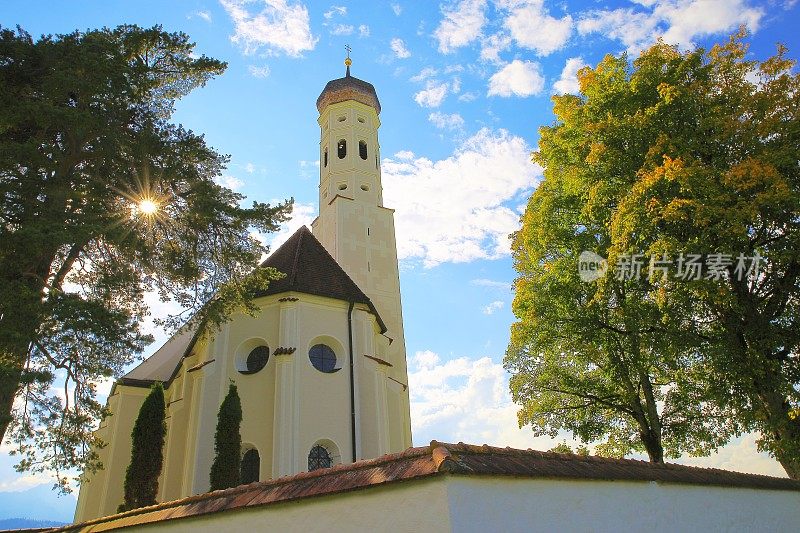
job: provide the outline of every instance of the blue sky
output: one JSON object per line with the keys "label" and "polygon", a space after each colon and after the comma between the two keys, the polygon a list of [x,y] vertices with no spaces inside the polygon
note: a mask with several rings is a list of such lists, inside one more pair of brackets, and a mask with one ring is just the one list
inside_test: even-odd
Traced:
{"label": "blue sky", "polygon": [[[317,212],[318,142],[316,99],[327,81],[344,75],[344,44],[352,46],[353,75],[375,84],[382,106],[380,137],[385,205],[395,208],[412,401],[412,424],[415,446],[438,440],[545,448],[553,444],[518,428],[501,363],[513,317],[510,310],[514,274],[507,236],[517,228],[519,215],[542,173],[528,158],[538,139],[537,127],[552,123],[551,94],[576,91],[575,72],[584,64],[596,64],[606,53],[637,52],[660,36],[684,48],[718,42],[743,23],[751,32],[751,55],[760,60],[774,52],[777,41],[788,45],[791,57],[798,57],[798,0],[654,0],[574,1],[513,0],[314,2],[287,0],[241,0],[29,2],[5,3],[0,19],[2,27],[19,25],[34,36],[129,23],[186,32],[197,44],[196,51],[229,62],[227,72],[179,102],[174,120],[204,135],[209,144],[232,158],[220,181],[258,201],[296,198],[295,219],[269,241],[278,244],[301,224],[309,224]],[[710,458],[685,462],[779,475],[782,471],[775,462],[756,452],[753,436],[745,436]],[[0,491],[19,491],[47,481],[46,477],[17,475],[4,448],[0,448]]]}

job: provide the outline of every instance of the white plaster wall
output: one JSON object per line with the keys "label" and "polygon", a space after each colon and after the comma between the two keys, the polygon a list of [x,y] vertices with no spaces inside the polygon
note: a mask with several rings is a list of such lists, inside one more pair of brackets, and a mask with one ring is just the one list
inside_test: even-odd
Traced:
{"label": "white plaster wall", "polygon": [[446,485],[439,478],[393,484],[383,488],[376,488],[250,509],[217,513],[196,518],[168,521],[150,525],[130,527],[125,531],[143,531],[208,533],[231,532],[272,532],[301,531],[305,533],[328,532],[373,532],[386,531],[416,533],[423,532],[442,533],[451,531],[446,507],[447,503]]}
{"label": "white plaster wall", "polygon": [[800,526],[800,493],[796,492],[638,482],[572,481],[568,480],[460,477],[446,477],[451,525],[454,532],[552,532],[557,531],[580,532],[604,532],[635,531],[658,532],[771,531],[797,531]]}

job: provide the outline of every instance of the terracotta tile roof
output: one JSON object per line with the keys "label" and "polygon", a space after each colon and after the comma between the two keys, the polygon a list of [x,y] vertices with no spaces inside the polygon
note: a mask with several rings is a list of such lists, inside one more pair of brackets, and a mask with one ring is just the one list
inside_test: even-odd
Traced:
{"label": "terracotta tile roof", "polygon": [[306,226],[302,226],[282,245],[276,250],[262,263],[261,267],[272,267],[286,274],[284,278],[271,282],[267,290],[256,295],[259,296],[269,295],[292,291],[337,299],[343,301],[359,303],[367,305],[376,317],[383,332],[387,329],[369,298],[347,274]]}
{"label": "terracotta tile roof", "polygon": [[502,476],[530,478],[590,480],[640,481],[762,489],[800,491],[800,481],[757,475],[671,464],[655,464],[643,461],[580,456],[576,455],[462,444],[451,444],[432,441],[429,446],[414,448],[395,454],[276,479],[198,495],[56,529],[51,531],[106,531],[136,524],[144,524],[266,505],[364,489],[387,484],[447,475],[474,476]]}

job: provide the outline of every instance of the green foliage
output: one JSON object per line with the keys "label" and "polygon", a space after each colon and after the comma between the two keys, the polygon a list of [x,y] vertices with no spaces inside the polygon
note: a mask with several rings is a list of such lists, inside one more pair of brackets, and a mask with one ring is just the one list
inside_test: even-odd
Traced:
{"label": "green foliage", "polygon": [[[95,398],[95,383],[115,377],[153,340],[140,329],[148,313],[143,296],[149,291],[181,305],[184,311],[161,321],[165,327],[176,327],[192,316],[212,332],[236,310],[254,311],[250,295],[279,274],[266,268],[252,273],[265,249],[250,233],[274,231],[290,210],[290,202],[273,206],[256,202],[250,207],[240,206],[243,196],[215,183],[228,159],[205,144],[203,137],[170,122],[176,100],[225,71],[225,63],[193,53],[194,45],[185,34],[128,25],[33,39],[27,33],[0,28],[0,338],[0,436],[15,441],[21,470],[57,470],[77,467],[91,472],[99,466],[96,450],[102,446],[90,430],[105,413]],[[140,200],[150,199],[158,209],[149,215],[137,207]],[[66,400],[54,389],[66,391]]]}
{"label": "green foliage", "polygon": [[572,447],[564,441],[562,441],[557,445],[549,450],[550,452],[566,454],[573,454],[581,456],[586,457],[590,455],[589,450],[586,446],[582,445],[577,446],[575,450],[573,451]]}
{"label": "green foliage", "polygon": [[228,393],[219,408],[217,426],[215,434],[215,458],[210,471],[210,490],[218,490],[236,486],[240,484],[241,471],[241,443],[240,426],[242,419],[241,403],[236,386],[231,382]]}
{"label": "green foliage", "polygon": [[118,512],[130,510],[155,504],[158,490],[158,479],[161,472],[163,461],[163,448],[166,434],[164,389],[160,383],[156,383],[142,404],[131,435],[132,440],[131,461],[126,471],[124,486],[124,502],[118,507]]}
{"label": "green foliage", "polygon": [[[723,45],[683,53],[660,42],[630,64],[627,57],[607,57],[596,67],[580,71],[581,94],[553,97],[557,124],[540,129],[541,137],[534,161],[544,166],[544,180],[530,200],[513,247],[517,278],[512,337],[505,363],[512,374],[512,397],[523,406],[518,418],[541,435],[568,429],[585,442],[603,439],[596,452],[617,457],[633,451],[646,451],[653,461],[683,453],[706,454],[742,431],[759,430],[762,447],[772,453],[792,477],[800,477],[800,420],[792,416],[800,405],[799,327],[800,259],[800,114],[798,78],[783,50],[762,64],[747,60],[742,32]],[[676,258],[680,253],[718,253],[766,257],[767,267],[738,280],[732,264],[721,279],[681,280],[649,269],[651,256]],[[608,258],[609,270],[597,282],[585,283],[578,276],[578,255],[585,249]],[[644,254],[643,277],[619,280],[612,265],[629,254]]]}

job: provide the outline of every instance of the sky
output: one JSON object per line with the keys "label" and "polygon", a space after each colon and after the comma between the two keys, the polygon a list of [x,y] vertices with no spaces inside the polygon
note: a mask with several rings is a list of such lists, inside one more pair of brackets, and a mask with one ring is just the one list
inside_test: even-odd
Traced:
{"label": "sky", "polygon": [[[718,43],[742,25],[749,29],[750,57],[761,60],[774,53],[777,42],[788,45],[790,57],[798,57],[798,0],[578,0],[345,1],[251,0],[97,1],[5,1],[0,14],[1,27],[20,26],[35,37],[129,23],[188,33],[198,52],[228,62],[226,73],[179,101],[174,121],[204,135],[208,144],[231,157],[220,182],[258,201],[296,200],[294,218],[268,240],[275,248],[302,224],[309,224],[317,214],[319,134],[315,101],[327,81],[344,75],[345,44],[351,45],[352,74],[374,84],[382,105],[380,137],[385,205],[395,210],[411,400],[413,445],[424,445],[433,440],[547,449],[570,435],[554,440],[534,437],[529,428],[519,429],[502,361],[510,333],[513,272],[508,235],[516,230],[525,204],[541,178],[541,169],[529,162],[538,140],[538,127],[553,124],[551,94],[577,92],[576,72],[584,65],[595,65],[604,55],[627,52],[632,58],[659,37],[684,49]],[[681,458],[680,462],[782,476],[778,463],[756,450],[754,435],[742,436],[710,458]],[[0,448],[0,495],[52,482],[45,476],[16,474],[6,445]],[[40,492],[25,511],[29,517],[69,520],[70,516],[36,515]],[[156,330],[157,340],[146,353],[152,353],[166,337]],[[166,312],[167,306],[155,305],[154,313]]]}

